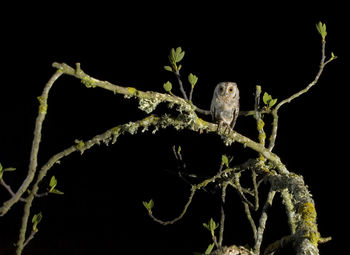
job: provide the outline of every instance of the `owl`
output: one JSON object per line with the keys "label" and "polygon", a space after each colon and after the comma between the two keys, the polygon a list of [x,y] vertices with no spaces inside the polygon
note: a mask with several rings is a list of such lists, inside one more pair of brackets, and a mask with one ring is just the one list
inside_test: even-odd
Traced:
{"label": "owl", "polygon": [[220,82],[215,88],[212,100],[210,109],[212,117],[214,122],[218,123],[218,128],[225,126],[233,129],[237,119],[239,112],[239,91],[236,82]]}

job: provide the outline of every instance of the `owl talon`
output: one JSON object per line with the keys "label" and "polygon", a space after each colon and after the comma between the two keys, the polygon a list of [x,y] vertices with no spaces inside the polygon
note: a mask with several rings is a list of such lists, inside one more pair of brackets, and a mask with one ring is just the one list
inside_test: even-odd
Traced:
{"label": "owl talon", "polygon": [[230,135],[233,130],[232,130],[230,126],[223,122],[219,122],[217,131],[220,133],[224,134],[225,135]]}

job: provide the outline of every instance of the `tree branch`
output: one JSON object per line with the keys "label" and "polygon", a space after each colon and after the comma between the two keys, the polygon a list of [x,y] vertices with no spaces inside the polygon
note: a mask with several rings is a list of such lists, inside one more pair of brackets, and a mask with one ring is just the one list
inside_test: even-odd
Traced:
{"label": "tree branch", "polygon": [[187,102],[188,98],[184,89],[180,74],[179,70],[177,69],[175,73],[179,86],[179,87],[184,99],[185,99]]}
{"label": "tree branch", "polygon": [[272,128],[272,132],[270,138],[270,142],[268,148],[271,152],[273,148],[274,148],[277,135],[278,123],[278,111],[281,107],[287,103],[289,103],[293,100],[306,93],[315,85],[316,85],[326,65],[334,59],[332,58],[327,61],[325,61],[326,57],[325,54],[325,50],[326,42],[324,39],[322,42],[321,57],[321,59],[319,69],[313,81],[310,83],[303,89],[294,94],[278,103],[271,113],[273,117]]}
{"label": "tree branch", "polygon": [[218,247],[220,248],[222,247],[223,237],[224,230],[225,216],[224,206],[225,202],[226,194],[226,190],[228,183],[229,182],[224,182],[222,186],[221,201],[221,214],[220,223],[219,236]]}
{"label": "tree branch", "polygon": [[27,176],[18,190],[13,196],[0,207],[0,216],[5,215],[10,208],[19,200],[23,194],[28,188],[32,181],[35,175],[37,167],[37,158],[39,150],[39,146],[41,141],[41,133],[42,127],[45,117],[47,111],[48,103],[47,105],[48,95],[50,90],[54,83],[63,73],[58,69],[55,74],[49,80],[44,88],[42,95],[38,99],[40,103],[39,108],[38,115],[36,121],[30,159],[29,167]]}
{"label": "tree branch", "polygon": [[[0,183],[9,193],[12,197],[15,196],[15,193],[14,193],[9,185],[7,185],[3,179],[3,178],[4,177],[0,178]],[[20,198],[19,201],[25,202],[26,200],[24,198]]]}
{"label": "tree branch", "polygon": [[257,233],[254,248],[254,253],[256,254],[260,254],[260,249],[266,224],[268,216],[267,215],[267,211],[270,206],[271,206],[276,192],[270,188],[266,201],[263,208],[261,216],[259,222],[259,226],[257,230]]}
{"label": "tree branch", "polygon": [[159,219],[154,216],[151,210],[149,210],[149,215],[153,220],[162,225],[166,225],[173,224],[179,220],[183,218],[183,217],[186,213],[188,208],[191,203],[195,193],[197,190],[198,189],[194,186],[192,186],[190,195],[187,202],[184,207],[180,215],[172,220],[167,221],[163,221]]}
{"label": "tree branch", "polygon": [[[89,76],[82,71],[78,63],[75,70],[66,64],[55,63],[52,65],[58,69],[56,73],[50,80],[44,90],[43,95],[40,99],[40,105],[36,131],[35,141],[40,142],[40,134],[42,122],[46,113],[47,105],[47,94],[54,81],[63,73],[76,77],[87,87],[99,87],[123,95],[128,98],[132,97],[136,97],[140,100],[140,104],[139,108],[149,113],[154,110],[158,103],[165,102],[178,105],[177,110],[181,113],[177,116],[173,117],[166,114],[160,117],[151,115],[141,120],[117,126],[85,142],[80,141],[76,141],[76,144],[55,155],[41,168],[36,181],[29,196],[26,201],[18,245],[17,254],[20,254],[24,246],[26,229],[31,206],[34,198],[38,191],[39,185],[51,167],[62,158],[69,155],[73,152],[78,151],[82,153],[96,144],[103,142],[107,144],[114,143],[119,135],[127,132],[131,134],[137,133],[139,129],[146,130],[151,126],[155,127],[152,134],[160,128],[166,128],[171,126],[178,130],[187,129],[197,132],[217,133],[224,141],[226,145],[230,145],[234,142],[241,143],[244,147],[248,147],[264,156],[265,159],[269,160],[270,166],[277,170],[277,173],[272,171],[261,170],[264,175],[269,177],[268,179],[275,191],[286,189],[291,193],[293,206],[293,212],[289,212],[295,223],[296,229],[295,237],[299,244],[299,248],[303,249],[308,245],[314,247],[322,240],[317,231],[314,203],[308,190],[302,179],[294,174],[289,172],[276,154],[272,153],[270,149],[265,148],[263,144],[257,143],[250,139],[234,131],[227,133],[220,132],[215,124],[207,122],[200,118],[195,114],[196,107],[181,98],[171,95],[148,91],[144,92],[131,87],[123,87],[104,81],[98,80]],[[180,216],[170,221],[162,221],[155,218],[151,212],[150,216],[163,225],[171,224],[182,218],[185,214],[191,202],[196,190],[203,188],[210,183],[219,179],[232,178],[237,172],[252,167],[262,170],[261,161],[250,160],[245,163],[236,167],[223,170],[213,177],[206,180],[199,184],[192,186],[191,193],[189,198]],[[36,168],[35,159],[31,164],[30,170],[34,169],[33,176]],[[32,151],[34,159],[37,157],[37,151]],[[38,145],[33,142],[35,149],[38,150]],[[1,213],[3,213],[5,207],[3,205]],[[278,109],[285,103],[279,105]]]}
{"label": "tree branch", "polygon": [[[148,113],[154,110],[157,105],[162,102],[166,102],[178,105],[179,112],[187,112],[186,120],[178,121],[180,120],[173,120],[169,121],[174,123],[175,128],[180,129],[186,128],[195,131],[205,131],[219,134],[223,138],[226,145],[230,145],[234,142],[240,143],[246,147],[250,148],[261,154],[276,165],[278,171],[285,174],[289,173],[287,169],[276,154],[273,153],[262,145],[234,131],[227,134],[218,131],[217,125],[209,122],[207,122],[200,118],[194,113],[195,107],[179,97],[150,91],[144,92],[131,87],[123,87],[104,81],[99,80],[89,76],[82,71],[78,63],[76,70],[64,63],[60,64],[55,62],[53,66],[62,72],[80,79],[87,87],[98,87],[106,89],[115,93],[122,94],[128,97],[136,97],[140,99],[140,108]],[[187,121],[187,123],[183,122]]]}

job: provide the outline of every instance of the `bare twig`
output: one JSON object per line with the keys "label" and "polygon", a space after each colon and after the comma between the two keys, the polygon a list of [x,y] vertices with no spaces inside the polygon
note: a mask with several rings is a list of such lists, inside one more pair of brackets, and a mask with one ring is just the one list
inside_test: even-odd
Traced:
{"label": "bare twig", "polygon": [[257,234],[257,230],[256,225],[250,211],[250,208],[254,208],[254,206],[244,195],[244,193],[240,184],[240,179],[239,181],[240,173],[236,173],[233,179],[234,184],[233,186],[233,183],[230,183],[237,191],[240,196],[241,200],[243,204],[245,213],[248,220],[251,226],[253,232],[254,240],[256,240]]}
{"label": "bare twig", "polygon": [[191,86],[191,88],[189,96],[189,101],[192,102],[192,98],[193,94],[194,86]]}
{"label": "bare twig", "polygon": [[229,182],[225,182],[224,184],[223,182],[221,197],[221,214],[220,223],[219,236],[218,247],[220,248],[222,247],[223,237],[225,221],[225,214],[224,207],[226,195],[226,190],[228,183]]}
{"label": "bare twig", "polygon": [[236,173],[233,180],[235,185],[234,187],[235,187],[238,193],[241,198],[242,202],[246,203],[251,208],[255,208],[253,204],[245,197],[243,190],[240,184],[240,173]]}
{"label": "bare twig", "polygon": [[[3,176],[0,180],[0,184],[8,191],[11,196],[15,196],[15,193],[14,193],[9,185],[7,185],[3,179]],[[23,202],[27,201],[25,199],[21,197],[21,198],[18,200]]]}
{"label": "bare twig", "polygon": [[256,179],[257,175],[254,169],[251,169],[252,173],[252,179],[254,191],[255,204],[254,205],[254,210],[257,211],[259,207],[259,197],[258,188],[258,184]]}
{"label": "bare twig", "polygon": [[324,60],[326,59],[325,52],[326,42],[324,39],[322,42],[321,59],[319,69],[313,81],[310,83],[303,89],[294,94],[278,103],[275,108],[271,111],[273,117],[272,128],[272,132],[270,138],[270,142],[268,148],[271,152],[273,148],[274,148],[277,135],[278,123],[278,111],[281,107],[287,103],[288,103],[309,91],[314,85],[316,85],[326,65],[333,60],[332,58],[327,61]]}
{"label": "bare twig", "polygon": [[197,189],[195,186],[192,186],[191,192],[187,202],[184,207],[182,211],[178,217],[177,217],[172,220],[166,221],[161,220],[155,217],[152,213],[152,211],[149,211],[149,216],[156,222],[162,225],[166,225],[173,224],[179,220],[183,218],[183,217],[186,213],[188,208],[191,203]]}
{"label": "bare twig", "polygon": [[182,94],[184,99],[185,99],[187,102],[188,98],[184,89],[180,74],[179,70],[177,69],[175,73],[176,76],[178,81],[179,87],[180,90]]}
{"label": "bare twig", "polygon": [[37,231],[32,230],[31,233],[25,242],[24,241],[23,248],[34,238],[34,237],[37,232]]}
{"label": "bare twig", "polygon": [[196,106],[193,107],[195,107],[195,111],[204,115],[211,115],[211,112],[209,110],[205,110],[201,109]]}
{"label": "bare twig", "polygon": [[49,92],[54,83],[63,73],[58,69],[55,74],[49,80],[44,88],[42,95],[38,98],[40,103],[34,131],[34,135],[31,152],[30,159],[29,167],[27,176],[20,187],[14,195],[0,207],[0,216],[5,215],[10,208],[22,197],[23,193],[27,190],[33,179],[35,175],[37,167],[37,158],[39,150],[39,146],[41,141],[41,133],[43,122],[44,121],[48,105],[47,103],[48,97]]}
{"label": "bare twig", "polygon": [[266,224],[267,218],[268,218],[267,213],[268,208],[271,206],[276,192],[271,188],[268,194],[267,199],[264,205],[261,216],[259,222],[259,226],[257,230],[257,233],[255,241],[254,249],[254,253],[258,255],[259,253],[260,255],[260,249]]}

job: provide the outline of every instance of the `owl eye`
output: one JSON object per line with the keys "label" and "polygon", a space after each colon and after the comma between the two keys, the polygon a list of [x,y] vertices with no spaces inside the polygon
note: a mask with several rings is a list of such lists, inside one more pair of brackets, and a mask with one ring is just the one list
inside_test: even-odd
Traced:
{"label": "owl eye", "polygon": [[233,91],[233,87],[230,87],[229,90],[230,93],[234,92]]}
{"label": "owl eye", "polygon": [[220,93],[221,92],[225,91],[224,90],[224,89],[221,85],[219,88]]}

